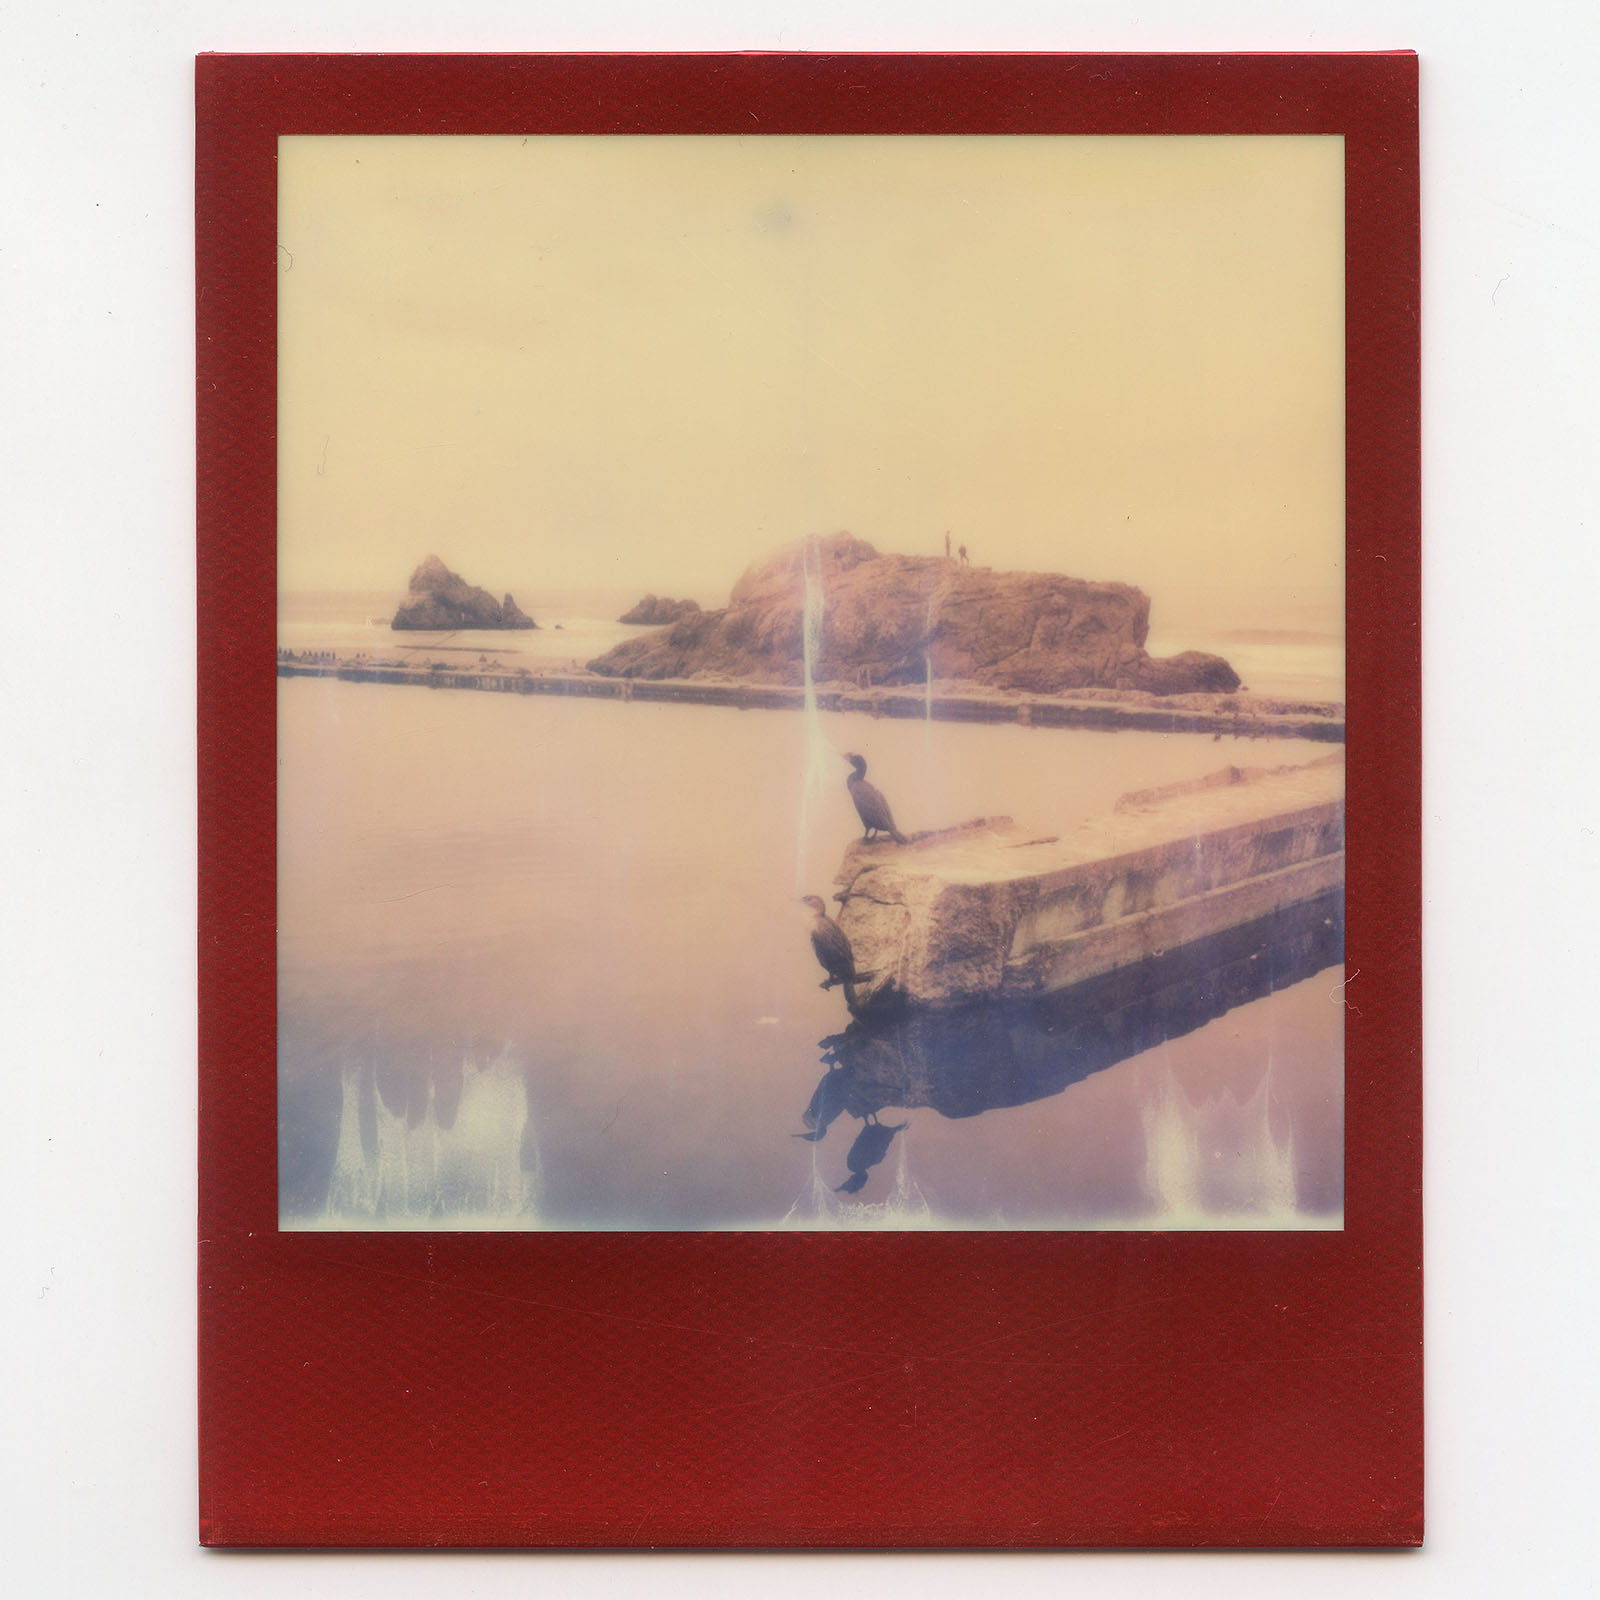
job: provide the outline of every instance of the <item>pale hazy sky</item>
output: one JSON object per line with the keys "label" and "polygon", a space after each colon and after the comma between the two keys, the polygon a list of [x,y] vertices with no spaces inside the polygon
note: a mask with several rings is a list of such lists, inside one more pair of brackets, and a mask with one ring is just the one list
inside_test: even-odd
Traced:
{"label": "pale hazy sky", "polygon": [[747,563],[793,537],[845,528],[887,550],[936,552],[947,528],[979,564],[1162,585],[1211,581],[1329,588],[1343,578],[1343,144],[1338,138],[753,138],[287,138],[280,141],[280,585],[396,589],[429,551],[494,592],[594,585],[721,598]]}

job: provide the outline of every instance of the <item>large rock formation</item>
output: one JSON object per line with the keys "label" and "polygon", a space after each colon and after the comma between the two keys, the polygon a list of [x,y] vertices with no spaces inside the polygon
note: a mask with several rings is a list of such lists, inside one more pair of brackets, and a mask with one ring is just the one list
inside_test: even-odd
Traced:
{"label": "large rock formation", "polygon": [[648,594],[617,620],[624,624],[651,625],[667,625],[700,612],[701,608],[697,602],[691,599],[674,599]]}
{"label": "large rock formation", "polygon": [[1162,662],[1145,654],[1150,600],[1128,585],[1089,582],[1049,573],[1009,573],[966,567],[941,558],[882,554],[847,532],[796,543],[748,569],[735,586],[726,610],[690,614],[658,633],[621,644],[588,665],[603,675],[647,679],[710,676],[746,681],[797,684],[803,681],[803,625],[808,544],[812,576],[824,602],[814,680],[865,686],[919,684],[929,677],[1036,693],[1054,693],[1093,686],[1145,690],[1159,694],[1234,691],[1240,681],[1223,659],[1191,651]]}
{"label": "large rock formation", "polygon": [[487,590],[469,585],[435,556],[430,554],[411,574],[408,593],[391,620],[392,630],[533,629],[538,625],[518,607],[509,593],[498,603]]}

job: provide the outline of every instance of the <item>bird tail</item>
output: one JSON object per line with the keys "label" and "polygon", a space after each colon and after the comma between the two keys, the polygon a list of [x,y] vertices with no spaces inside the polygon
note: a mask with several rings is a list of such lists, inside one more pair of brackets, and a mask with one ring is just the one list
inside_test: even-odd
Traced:
{"label": "bird tail", "polygon": [[848,1006],[853,1012],[857,1005],[857,996],[854,982],[850,980],[843,980],[844,995]]}
{"label": "bird tail", "polygon": [[892,839],[899,845],[904,845],[908,842],[906,837],[896,829],[890,829]]}

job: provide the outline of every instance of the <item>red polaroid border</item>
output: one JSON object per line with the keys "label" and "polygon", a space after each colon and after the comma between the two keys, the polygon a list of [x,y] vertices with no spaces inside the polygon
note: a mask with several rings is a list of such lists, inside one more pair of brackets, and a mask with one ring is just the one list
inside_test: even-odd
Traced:
{"label": "red polaroid border", "polygon": [[[202,1541],[225,1546],[868,1547],[1386,1546],[1418,1543],[1421,1530],[1418,62],[1409,53],[1353,56],[203,56],[197,63],[200,1152],[199,1348]],[[1136,1233],[320,1235],[277,1231],[275,1056],[275,496],[276,138],[285,134],[758,134],[1342,134],[1347,162],[1348,917],[1346,1222],[1341,1233]]]}

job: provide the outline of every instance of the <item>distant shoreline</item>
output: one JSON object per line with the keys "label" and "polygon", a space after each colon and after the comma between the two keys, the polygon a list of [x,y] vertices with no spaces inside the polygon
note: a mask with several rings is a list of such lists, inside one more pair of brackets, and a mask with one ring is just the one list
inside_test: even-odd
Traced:
{"label": "distant shoreline", "polygon": [[[1020,724],[1030,726],[1208,733],[1248,738],[1299,738],[1331,743],[1345,742],[1345,711],[1342,703],[1277,700],[1249,693],[1158,696],[1134,690],[1087,689],[1056,695],[1029,694],[938,680],[933,687],[860,688],[834,684],[819,685],[815,692],[818,709],[906,719]],[[474,667],[375,659],[330,649],[278,649],[278,677],[331,677],[347,681],[446,689],[725,706],[740,709],[804,709],[805,691],[798,686],[694,679],[616,678],[579,670],[539,669],[489,662]]]}

